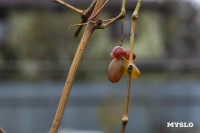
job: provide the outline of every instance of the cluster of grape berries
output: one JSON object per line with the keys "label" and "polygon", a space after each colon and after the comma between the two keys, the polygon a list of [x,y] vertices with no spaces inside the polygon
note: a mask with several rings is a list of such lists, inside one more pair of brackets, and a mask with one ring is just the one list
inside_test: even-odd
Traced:
{"label": "cluster of grape berries", "polygon": [[[130,52],[129,50],[124,50],[121,46],[117,46],[113,48],[113,50],[110,55],[110,59],[112,60],[116,58],[116,59],[120,59],[124,57],[126,60],[129,60],[129,56]],[[133,57],[133,61],[136,57],[135,53],[133,51],[133,56],[132,59]]]}
{"label": "cluster of grape berries", "polygon": [[[121,78],[123,74],[128,75],[127,68],[128,70],[128,63],[130,52],[129,50],[124,50],[121,46],[117,46],[113,48],[113,50],[110,55],[111,62],[110,62],[108,70],[108,78],[110,82],[114,83],[118,82]],[[136,66],[133,63],[134,67],[133,65],[133,70],[131,76],[131,78],[136,78],[140,76],[140,73]],[[136,57],[135,53],[133,53],[133,57],[133,61]]]}

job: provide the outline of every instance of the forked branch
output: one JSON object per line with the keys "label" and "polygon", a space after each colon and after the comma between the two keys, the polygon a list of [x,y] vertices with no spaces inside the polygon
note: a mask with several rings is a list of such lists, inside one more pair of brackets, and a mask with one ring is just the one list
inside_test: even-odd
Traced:
{"label": "forked branch", "polygon": [[[61,0],[54,0],[54,2],[56,2],[66,7],[71,9],[81,15],[82,21],[81,19],[81,23],[83,23],[87,22],[87,21],[91,14],[93,10],[97,0],[93,0],[93,1],[90,5],[86,10],[82,10],[75,7]],[[84,25],[80,25],[75,33],[74,37],[75,36],[76,38],[79,34],[83,26]]]}
{"label": "forked branch", "polygon": [[[125,16],[125,12],[126,14],[125,8],[126,0],[122,0],[122,5],[121,12],[118,14],[119,15],[114,18],[110,19],[111,21],[108,22],[108,23],[100,25],[101,26],[95,28],[99,29],[104,29],[116,21],[120,19],[123,19]],[[121,44],[122,42],[123,40],[121,40]],[[122,39],[122,37],[120,38]],[[123,22],[122,23],[123,25]]]}
{"label": "forked branch", "polygon": [[[81,23],[84,23],[88,21],[88,19],[92,13],[93,11],[97,0],[93,0],[93,1],[89,7],[85,10],[84,9],[84,14],[80,17],[82,18]],[[79,34],[81,30],[83,27],[83,25],[80,25],[76,31],[74,37],[76,38]]]}

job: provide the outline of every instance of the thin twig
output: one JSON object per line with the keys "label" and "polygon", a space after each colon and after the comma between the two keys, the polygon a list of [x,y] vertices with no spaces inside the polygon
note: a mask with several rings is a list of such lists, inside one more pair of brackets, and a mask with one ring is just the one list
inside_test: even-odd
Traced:
{"label": "thin twig", "polygon": [[105,6],[109,1],[110,0],[107,0],[102,6],[96,13],[97,14],[95,14],[90,18],[93,18],[97,16],[98,13],[99,15],[99,13]]}
{"label": "thin twig", "polygon": [[122,4],[121,13],[124,13],[125,15],[126,9],[125,11],[126,0],[122,0]]}
{"label": "thin twig", "polygon": [[54,2],[56,2],[64,6],[69,8],[82,15],[84,15],[84,11],[77,8],[61,0],[54,0]]}
{"label": "thin twig", "polygon": [[[125,16],[126,10],[125,9],[126,1],[127,0],[122,0],[122,3],[121,14],[124,14]],[[123,42],[123,17],[121,20],[121,39],[120,46],[122,46]]]}
{"label": "thin twig", "polygon": [[80,24],[74,24],[69,26],[68,29],[69,29],[75,26],[81,26],[89,24],[87,23],[82,23]]}
{"label": "thin twig", "polygon": [[109,22],[98,27],[95,27],[99,29],[104,29],[116,21],[120,19],[123,19],[125,16],[125,12],[126,14],[125,8],[126,0],[122,0],[122,6],[120,14],[119,13],[117,17],[116,15],[116,17],[111,19],[111,21],[109,21]]}
{"label": "thin twig", "polygon": [[[81,23],[83,23],[87,22],[87,21],[91,14],[95,6],[97,0],[93,0],[93,1],[90,5],[85,11],[84,9],[84,15],[80,16],[82,17]],[[83,26],[84,25],[80,25],[76,31],[74,37],[76,38],[79,34]]]}
{"label": "thin twig", "polygon": [[120,46],[122,46],[123,42],[123,19],[121,19],[121,37]]}
{"label": "thin twig", "polygon": [[[86,10],[81,10],[65,2],[61,0],[54,0],[54,2],[56,2],[62,5],[64,5],[64,6],[69,8],[80,14],[82,19],[81,22],[82,23],[88,22],[87,21],[91,14],[93,10],[97,0],[93,0],[93,1],[90,5]],[[77,37],[79,34],[83,26],[84,25],[80,25],[76,31],[74,36]]]}
{"label": "thin twig", "polygon": [[125,15],[120,13],[117,17],[111,19],[108,23],[100,25],[100,26],[96,28],[100,29],[104,29],[116,21],[124,17],[124,16]]}
{"label": "thin twig", "polygon": [[132,15],[132,19],[138,19],[138,14],[143,0],[138,0],[138,2],[134,11]]}
{"label": "thin twig", "polygon": [[132,65],[133,61],[133,57],[132,59],[133,55],[134,41],[135,29],[136,21],[137,20],[133,19],[131,25],[131,29],[130,42],[130,47],[129,51],[130,49],[129,60],[129,65]]}
{"label": "thin twig", "polygon": [[91,15],[96,4],[97,0],[93,0],[93,1],[90,5],[85,11],[86,15],[88,15],[88,17]]}
{"label": "thin twig", "polygon": [[112,20],[113,19],[105,19],[107,20],[102,20],[102,22],[108,22]]}
{"label": "thin twig", "polygon": [[125,129],[128,122],[128,113],[129,101],[130,93],[131,79],[131,75],[132,69],[133,68],[129,69],[128,74],[127,84],[126,93],[125,101],[124,112],[123,116],[121,122],[122,120],[121,125],[122,125],[121,128],[121,133],[125,133]]}
{"label": "thin twig", "polygon": [[133,55],[134,39],[135,29],[136,21],[138,18],[138,14],[142,1],[143,0],[138,0],[137,6],[136,7],[133,13],[132,18],[131,30],[130,41],[130,52],[129,56],[128,71],[127,69],[128,73],[128,77],[127,84],[126,95],[125,104],[124,113],[122,119],[121,129],[121,133],[125,133],[125,129],[128,122],[128,115],[129,101],[130,93],[131,79],[131,75],[133,67]]}
{"label": "thin twig", "polygon": [[[82,29],[84,25],[80,25],[75,32],[74,36],[75,38],[78,37],[78,36]],[[85,23],[87,20],[87,19],[82,18],[81,23]]]}
{"label": "thin twig", "polygon": [[[81,26],[89,24],[87,23],[89,22],[85,23],[75,24],[69,26],[68,29],[69,29],[76,26]],[[113,19],[108,19],[106,20],[102,20],[102,22],[107,22],[112,20]],[[97,23],[94,21],[89,21],[92,23]]]}
{"label": "thin twig", "polygon": [[133,65],[133,54],[134,38],[135,28],[136,20],[134,19],[132,19],[131,31],[130,40],[130,52],[129,56],[128,71],[127,69],[128,73],[127,87],[126,94],[125,104],[124,113],[122,119],[121,133],[125,133],[126,124],[128,123],[128,114],[129,102],[130,90],[131,76]]}

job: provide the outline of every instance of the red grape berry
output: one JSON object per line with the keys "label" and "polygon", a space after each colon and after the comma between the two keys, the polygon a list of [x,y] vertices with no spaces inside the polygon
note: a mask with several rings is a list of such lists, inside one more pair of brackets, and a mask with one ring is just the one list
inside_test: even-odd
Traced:
{"label": "red grape berry", "polygon": [[113,52],[112,52],[115,58],[119,59],[123,57],[124,50],[123,49],[121,46],[116,46],[115,48],[114,46]]}
{"label": "red grape berry", "polygon": [[109,65],[108,72],[108,78],[110,82],[114,83],[118,82],[121,78],[124,72],[125,66],[125,64],[123,60],[119,59],[113,59]]}
{"label": "red grape berry", "polygon": [[115,59],[113,52],[111,52],[110,57],[111,60]]}
{"label": "red grape berry", "polygon": [[[123,54],[123,55],[126,60],[129,60],[130,51],[129,50],[125,50]],[[134,52],[133,53],[133,61],[136,57],[136,56]]]}

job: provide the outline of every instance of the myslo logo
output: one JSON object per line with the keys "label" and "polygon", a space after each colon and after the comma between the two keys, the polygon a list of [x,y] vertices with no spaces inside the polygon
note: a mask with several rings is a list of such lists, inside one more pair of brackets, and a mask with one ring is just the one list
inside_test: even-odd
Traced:
{"label": "myslo logo", "polygon": [[167,122],[167,127],[193,127],[194,126],[193,122],[188,122],[190,123],[184,122]]}

